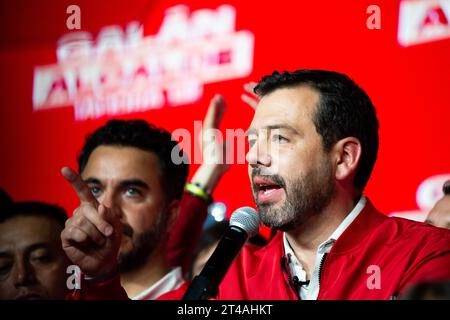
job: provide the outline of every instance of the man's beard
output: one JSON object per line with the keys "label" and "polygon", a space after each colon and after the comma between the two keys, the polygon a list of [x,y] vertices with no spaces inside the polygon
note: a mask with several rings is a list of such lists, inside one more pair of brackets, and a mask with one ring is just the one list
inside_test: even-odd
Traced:
{"label": "man's beard", "polygon": [[[294,180],[290,183],[286,183],[285,179],[278,175],[264,175],[264,177],[274,182],[284,189],[285,193],[285,198],[284,202],[281,206],[268,202],[258,202],[256,193],[254,192],[255,188],[253,186],[253,194],[262,222],[268,227],[283,231],[289,231],[295,229],[313,215],[321,212],[330,202],[334,195],[335,187],[330,163],[326,160],[318,167],[307,172],[302,176]],[[252,177],[261,175],[259,168],[252,171]]]}
{"label": "man's beard", "polygon": [[167,220],[165,212],[161,212],[155,224],[150,228],[139,234],[135,234],[131,226],[127,224],[123,224],[123,236],[129,237],[132,244],[132,249],[125,253],[120,251],[118,258],[120,272],[129,272],[137,269],[146,263],[149,257],[153,254],[155,250],[161,243],[166,232],[166,228]]}

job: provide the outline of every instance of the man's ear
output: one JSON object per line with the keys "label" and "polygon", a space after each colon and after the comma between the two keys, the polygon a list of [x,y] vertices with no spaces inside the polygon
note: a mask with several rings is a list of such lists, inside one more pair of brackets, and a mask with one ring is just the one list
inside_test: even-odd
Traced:
{"label": "man's ear", "polygon": [[167,208],[168,219],[167,222],[167,232],[170,232],[175,224],[178,218],[180,210],[180,199],[175,199],[173,200],[172,200]]}
{"label": "man's ear", "polygon": [[347,180],[350,176],[352,182],[361,158],[362,149],[360,141],[354,137],[347,137],[338,141],[333,148],[333,152],[335,153],[336,165],[336,170],[335,174],[336,180],[340,181]]}

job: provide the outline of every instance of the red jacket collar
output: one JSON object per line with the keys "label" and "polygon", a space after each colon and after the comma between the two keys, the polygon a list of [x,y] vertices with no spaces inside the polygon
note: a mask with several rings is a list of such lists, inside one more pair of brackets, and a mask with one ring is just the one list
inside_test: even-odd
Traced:
{"label": "red jacket collar", "polygon": [[[333,246],[332,250],[333,254],[340,254],[347,253],[350,251],[356,250],[360,245],[364,243],[365,239],[368,235],[367,231],[383,223],[387,217],[381,213],[374,207],[368,198],[367,202],[363,209],[356,218],[341,235]],[[280,246],[281,251],[280,253],[280,257],[284,257],[285,253],[283,241],[283,232],[278,232],[267,246],[268,251],[273,246]]]}
{"label": "red jacket collar", "polygon": [[333,246],[330,253],[337,254],[343,254],[358,249],[363,244],[370,233],[368,230],[373,230],[384,222],[388,218],[381,213],[374,207],[369,199],[367,199],[367,203],[361,212],[356,218],[341,235]]}

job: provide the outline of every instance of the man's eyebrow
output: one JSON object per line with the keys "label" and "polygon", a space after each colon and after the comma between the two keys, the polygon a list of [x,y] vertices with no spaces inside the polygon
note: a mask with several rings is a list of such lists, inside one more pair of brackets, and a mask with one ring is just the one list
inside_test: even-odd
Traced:
{"label": "man's eyebrow", "polygon": [[97,178],[93,177],[88,177],[90,178],[84,179],[84,182],[87,184],[96,184],[101,185],[101,181]]}
{"label": "man's eyebrow", "polygon": [[121,187],[134,186],[140,187],[144,189],[150,189],[149,185],[142,180],[137,178],[133,179],[129,179],[123,180],[119,183]]}
{"label": "man's eyebrow", "polygon": [[273,125],[269,125],[263,128],[271,130],[280,129],[285,129],[291,131],[295,133],[298,131],[291,126],[286,124],[275,124]]}
{"label": "man's eyebrow", "polygon": [[[33,251],[37,249],[44,248],[51,248],[52,246],[50,243],[46,242],[37,242],[39,243],[35,243],[27,247],[26,246],[26,251],[29,252]],[[11,251],[5,250],[7,251],[0,251],[0,257],[6,257],[11,256]]]}
{"label": "man's eyebrow", "polygon": [[[286,124],[271,124],[273,125],[268,125],[260,129],[269,130],[282,129],[286,129],[295,133],[298,133],[298,131],[291,126]],[[245,135],[247,136],[251,134],[257,134],[257,130],[253,128],[249,128],[246,132]]]}
{"label": "man's eyebrow", "polygon": [[27,251],[31,252],[37,249],[44,248],[50,248],[51,246],[51,244],[47,242],[41,242],[30,245],[27,249]]}

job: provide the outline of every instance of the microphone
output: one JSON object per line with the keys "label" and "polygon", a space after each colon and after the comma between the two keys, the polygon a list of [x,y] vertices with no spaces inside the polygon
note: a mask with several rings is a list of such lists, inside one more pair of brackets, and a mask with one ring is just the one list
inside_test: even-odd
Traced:
{"label": "microphone", "polygon": [[259,230],[259,216],[253,208],[249,207],[241,207],[234,212],[230,220],[230,224],[227,230],[222,237],[213,253],[206,263],[199,275],[194,278],[183,296],[182,300],[206,300],[217,296],[219,286],[229,268],[248,238],[257,234]]}

